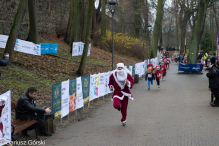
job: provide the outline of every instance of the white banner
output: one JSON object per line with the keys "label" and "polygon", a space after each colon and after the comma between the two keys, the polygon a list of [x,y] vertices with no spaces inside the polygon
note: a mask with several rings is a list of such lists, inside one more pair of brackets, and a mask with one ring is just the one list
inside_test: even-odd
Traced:
{"label": "white banner", "polygon": [[0,96],[0,114],[1,112],[0,117],[0,145],[3,145],[9,143],[11,140],[11,91],[9,91],[1,95]]}
{"label": "white banner", "polygon": [[77,83],[76,90],[76,95],[77,93],[76,98],[77,96],[76,103],[76,109],[78,109],[84,106],[83,102],[83,98],[82,87],[81,77],[79,77],[75,80],[77,80],[76,83]]}
{"label": "white banner", "polygon": [[133,75],[132,76],[133,72],[133,66],[131,66],[130,65],[129,70],[131,74],[132,77]]}
{"label": "white banner", "polygon": [[0,35],[0,48],[5,48],[6,47],[7,39],[8,41],[8,36],[6,35]]}
{"label": "white banner", "polygon": [[[14,50],[20,52],[24,53],[29,54],[40,56],[41,56],[41,50],[40,45],[32,43],[32,42],[22,40],[18,39],[17,38],[15,45]],[[6,47],[7,39],[8,41],[8,36],[4,35],[0,35],[0,48],[4,48]]]}
{"label": "white banner", "polygon": [[83,42],[78,42],[80,43],[80,47],[78,51],[78,55],[82,55],[83,54],[84,44]]}
{"label": "white banner", "polygon": [[89,43],[88,52],[87,56],[90,56],[91,47],[91,43],[90,45]]}
{"label": "white banner", "polygon": [[78,56],[78,47],[79,43],[77,42],[73,42],[72,52],[72,56]]}
{"label": "white banner", "polygon": [[89,101],[91,101],[97,98],[98,98],[99,94],[98,95],[99,86],[100,78],[99,74],[93,74],[95,75],[90,75],[90,92]]}
{"label": "white banner", "polygon": [[[73,42],[72,51],[72,56],[79,56],[83,54],[84,46],[85,44],[82,42]],[[91,47],[91,43],[90,45],[89,43],[87,56],[90,56]]]}
{"label": "white banner", "polygon": [[100,77],[99,84],[99,88],[98,93],[99,91],[98,96],[99,97],[106,95],[105,94],[105,79],[104,81],[105,77],[105,74],[104,73],[100,73],[99,75]]}
{"label": "white banner", "polygon": [[61,118],[62,118],[69,114],[69,80],[62,82],[61,85],[61,89],[62,87],[61,92],[62,92],[61,97],[62,104],[61,107]]}
{"label": "white banner", "polygon": [[141,63],[137,63],[136,65],[135,63],[135,74],[138,74],[140,78],[141,74]]}

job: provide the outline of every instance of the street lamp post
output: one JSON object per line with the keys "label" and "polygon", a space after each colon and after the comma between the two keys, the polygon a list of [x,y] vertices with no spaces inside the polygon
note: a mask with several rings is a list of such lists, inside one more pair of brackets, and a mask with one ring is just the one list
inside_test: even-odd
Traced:
{"label": "street lamp post", "polygon": [[[152,30],[152,26],[151,25],[147,25],[149,26],[147,27],[151,29],[148,29],[147,35],[149,35],[150,35],[150,34]],[[149,47],[149,62],[150,60],[150,46],[151,48],[150,43],[150,38],[149,41],[148,39]],[[151,37],[149,36],[149,38]]]}
{"label": "street lamp post", "polygon": [[114,19],[115,7],[117,4],[116,0],[109,0],[108,5],[109,3],[109,9],[112,15],[112,70],[114,70]]}
{"label": "street lamp post", "polygon": [[[145,55],[144,46],[144,42],[146,45],[146,41],[144,39],[146,38],[144,38],[146,30],[145,32],[145,28],[142,32],[143,42],[143,62],[144,60],[144,53]],[[146,37],[147,37],[150,31],[149,28],[148,31],[146,35]],[[151,25],[148,25],[148,28],[152,27]],[[145,27],[144,25],[143,28]]]}

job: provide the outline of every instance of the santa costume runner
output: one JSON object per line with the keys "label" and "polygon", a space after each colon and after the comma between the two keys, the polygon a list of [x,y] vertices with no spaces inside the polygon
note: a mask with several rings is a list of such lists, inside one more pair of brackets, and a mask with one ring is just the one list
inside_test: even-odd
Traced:
{"label": "santa costume runner", "polygon": [[131,75],[125,71],[123,63],[118,63],[117,65],[117,69],[110,75],[109,80],[109,88],[114,91],[112,96],[113,104],[114,108],[120,111],[121,110],[122,117],[121,121],[123,126],[127,125],[126,124],[127,109],[128,105],[128,101],[129,99],[133,100],[133,97],[129,89],[130,89],[133,87],[134,83],[134,81]]}

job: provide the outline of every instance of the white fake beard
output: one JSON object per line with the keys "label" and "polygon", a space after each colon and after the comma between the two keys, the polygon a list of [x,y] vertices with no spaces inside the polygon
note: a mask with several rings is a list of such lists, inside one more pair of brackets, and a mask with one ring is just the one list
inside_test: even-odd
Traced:
{"label": "white fake beard", "polygon": [[127,76],[127,74],[124,69],[120,70],[117,70],[117,75],[118,81],[123,82],[126,80]]}

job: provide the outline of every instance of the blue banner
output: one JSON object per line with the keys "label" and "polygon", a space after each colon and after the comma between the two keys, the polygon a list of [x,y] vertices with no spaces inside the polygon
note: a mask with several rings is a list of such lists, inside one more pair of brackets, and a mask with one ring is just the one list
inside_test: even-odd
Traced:
{"label": "blue banner", "polygon": [[190,68],[191,72],[201,72],[203,68],[202,64],[200,63],[196,63],[198,64],[190,64]]}
{"label": "blue banner", "polygon": [[41,46],[41,54],[57,54],[58,52],[58,43],[56,44],[46,43],[42,43]]}
{"label": "blue banner", "polygon": [[194,64],[190,64],[186,65],[188,64],[179,63],[178,68],[179,71],[190,72],[201,72],[202,70],[202,64],[200,63]]}

